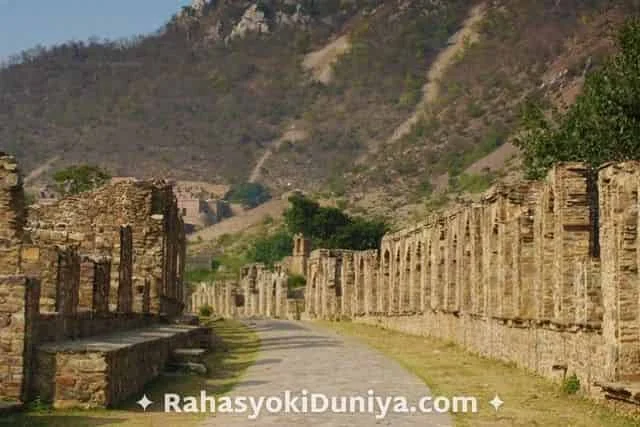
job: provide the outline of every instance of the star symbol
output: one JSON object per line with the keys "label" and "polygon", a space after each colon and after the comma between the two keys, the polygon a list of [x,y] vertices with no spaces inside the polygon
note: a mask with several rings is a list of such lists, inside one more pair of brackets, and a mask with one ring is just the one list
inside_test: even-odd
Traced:
{"label": "star symbol", "polygon": [[493,406],[496,411],[500,410],[499,409],[504,403],[497,394],[496,394],[494,398],[490,401],[489,402],[490,405]]}
{"label": "star symbol", "polygon": [[138,401],[136,403],[140,406],[141,406],[144,411],[146,412],[147,407],[151,405],[153,402],[144,394],[142,398]]}

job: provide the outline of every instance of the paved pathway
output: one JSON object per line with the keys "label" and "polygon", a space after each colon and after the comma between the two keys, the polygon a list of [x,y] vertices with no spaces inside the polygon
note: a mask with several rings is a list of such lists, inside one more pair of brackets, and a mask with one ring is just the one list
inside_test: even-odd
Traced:
{"label": "paved pathway", "polygon": [[[245,376],[231,392],[230,397],[241,396],[283,396],[286,389],[298,395],[305,389],[310,393],[321,393],[327,396],[368,396],[368,391],[373,390],[376,396],[405,396],[410,405],[416,405],[421,396],[431,396],[430,391],[421,380],[404,369],[399,364],[376,351],[350,338],[346,338],[312,323],[265,320],[250,322],[261,338],[261,346],[256,363],[249,368]],[[389,414],[383,419],[376,419],[374,414],[311,413],[303,414],[284,413],[272,414],[264,410],[256,421],[249,420],[247,416],[220,414],[205,421],[204,426],[295,426],[352,427],[387,426],[400,427],[451,426],[451,420],[447,414]]]}

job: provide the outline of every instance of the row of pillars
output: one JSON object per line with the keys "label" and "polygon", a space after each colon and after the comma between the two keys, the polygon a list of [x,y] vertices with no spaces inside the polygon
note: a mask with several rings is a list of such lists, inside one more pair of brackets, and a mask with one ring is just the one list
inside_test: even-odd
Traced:
{"label": "row of pillars", "polygon": [[418,227],[384,237],[380,251],[353,252],[320,250],[311,255],[307,272],[308,284],[307,307],[312,316],[333,317],[372,314],[412,314],[433,310],[497,318],[548,321],[560,324],[599,325],[603,315],[599,276],[599,261],[593,252],[592,235],[597,227],[592,221],[588,168],[575,164],[553,169],[545,185],[529,183],[509,188],[498,188],[481,203],[436,216]]}

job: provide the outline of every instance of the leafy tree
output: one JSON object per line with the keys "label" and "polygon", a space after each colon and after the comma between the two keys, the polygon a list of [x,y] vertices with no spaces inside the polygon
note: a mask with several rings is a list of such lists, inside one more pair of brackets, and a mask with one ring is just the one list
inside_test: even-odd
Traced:
{"label": "leafy tree", "polygon": [[258,183],[242,183],[231,188],[227,193],[224,198],[229,201],[242,204],[244,207],[253,208],[271,199],[271,196],[267,188]]}
{"label": "leafy tree", "polygon": [[287,281],[287,286],[289,290],[295,289],[306,286],[306,279],[303,275],[293,274],[288,276]]}
{"label": "leafy tree", "polygon": [[387,230],[387,226],[383,221],[373,220],[368,220],[361,218],[353,218],[349,224],[338,229],[334,235],[330,238],[328,246],[334,248],[343,248],[357,250],[362,250],[373,249],[379,247],[382,238]]}
{"label": "leafy tree", "polygon": [[541,178],[553,163],[560,161],[583,161],[595,167],[607,161],[620,161],[640,158],[640,19],[627,22],[618,35],[619,53],[615,55],[599,70],[588,76],[583,93],[567,113],[561,115],[554,121],[548,120],[544,115],[541,107],[533,102],[527,103],[523,111],[524,136],[517,142],[524,154],[524,162],[529,178]]}
{"label": "leafy tree", "polygon": [[78,165],[59,170],[53,176],[57,189],[62,195],[71,195],[95,189],[105,184],[111,177],[109,173],[96,166],[86,165]]}
{"label": "leafy tree", "polygon": [[314,227],[313,220],[320,208],[319,204],[299,194],[295,194],[289,198],[290,206],[284,213],[285,221],[291,234],[295,234],[300,233],[306,236],[311,237],[314,233]]}
{"label": "leafy tree", "polygon": [[320,207],[319,204],[301,195],[294,195],[289,200],[291,205],[285,212],[285,221],[290,235],[300,233],[311,239],[315,247],[334,248],[361,250],[377,248],[383,235],[387,230],[387,226],[384,221],[366,219],[357,217],[351,217],[339,209],[330,207]]}
{"label": "leafy tree", "polygon": [[214,258],[213,258],[210,265],[211,267],[211,271],[216,272],[219,268],[221,266],[221,262],[218,259]]}
{"label": "leafy tree", "polygon": [[259,239],[258,239],[248,251],[248,259],[254,262],[261,262],[268,266],[272,266],[276,262],[291,254],[293,250],[293,245],[292,236],[286,230],[282,230],[272,235]]}
{"label": "leafy tree", "polygon": [[213,313],[213,308],[209,305],[204,305],[199,308],[199,316],[202,317],[210,317]]}

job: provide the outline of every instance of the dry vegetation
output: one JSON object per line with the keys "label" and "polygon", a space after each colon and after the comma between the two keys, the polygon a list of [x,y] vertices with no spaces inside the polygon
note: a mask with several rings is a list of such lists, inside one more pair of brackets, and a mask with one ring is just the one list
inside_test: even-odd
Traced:
{"label": "dry vegetation", "polygon": [[[480,399],[478,414],[454,414],[455,426],[492,427],[566,426],[579,427],[626,427],[637,426],[639,421],[617,413],[613,409],[598,405],[580,396],[566,394],[560,386],[508,364],[475,356],[447,342],[406,335],[377,328],[348,322],[332,323],[324,322],[326,326],[344,334],[354,336],[398,361],[409,370],[424,380],[435,395],[452,396],[474,396]],[[497,413],[488,403],[497,393],[505,403]]]}
{"label": "dry vegetation", "polygon": [[[226,44],[212,36],[219,23],[226,35],[244,11],[243,3],[221,1],[208,8],[202,17],[184,22],[173,18],[160,33],[124,42],[69,43],[52,49],[27,52],[15,64],[0,70],[0,148],[17,153],[27,173],[43,165],[58,169],[63,163],[92,162],[107,168],[114,175],[160,175],[227,183],[258,179],[277,193],[296,187],[344,199],[349,207],[375,214],[396,213],[401,205],[423,206],[435,189],[448,189],[455,193],[481,190],[500,174],[487,175],[484,170],[464,170],[510,140],[519,127],[519,107],[526,96],[536,96],[560,107],[571,102],[580,91],[583,72],[595,68],[613,49],[608,37],[630,13],[637,12],[634,0],[613,2],[605,0],[481,1],[472,0],[384,2],[380,0],[333,1],[300,3],[311,18],[308,28],[272,25],[271,34],[255,35]],[[486,3],[486,12],[473,37],[465,39],[438,83],[438,95],[409,134],[390,145],[383,144],[419,106],[430,67],[473,9]],[[305,56],[326,46],[332,40],[347,40],[350,46],[331,67],[332,80],[320,84],[303,65]],[[291,6],[280,0],[261,1],[270,19],[278,12],[292,13]],[[291,123],[302,123],[305,137],[293,143],[284,138]],[[503,155],[485,163],[500,170]],[[64,159],[46,164],[64,151]],[[403,209],[400,215],[409,216],[411,209]]]}

